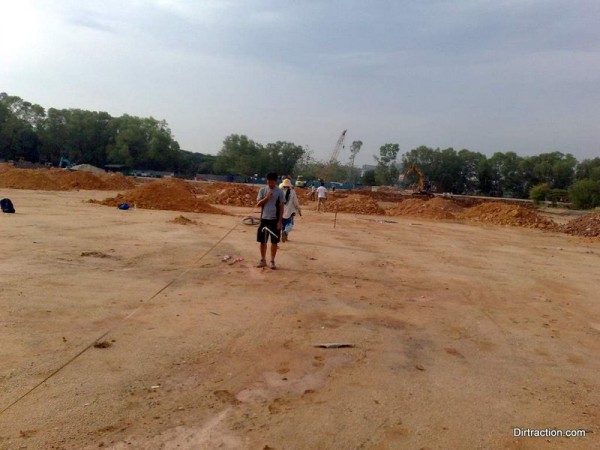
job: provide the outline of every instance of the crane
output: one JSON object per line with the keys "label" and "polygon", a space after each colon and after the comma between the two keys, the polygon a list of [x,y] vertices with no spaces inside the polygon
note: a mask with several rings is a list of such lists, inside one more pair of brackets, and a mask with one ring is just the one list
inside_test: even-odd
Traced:
{"label": "crane", "polygon": [[348,130],[343,130],[335,146],[330,159],[329,163],[334,163],[338,161],[338,159],[341,149],[345,147],[344,146],[345,135],[347,131]]}

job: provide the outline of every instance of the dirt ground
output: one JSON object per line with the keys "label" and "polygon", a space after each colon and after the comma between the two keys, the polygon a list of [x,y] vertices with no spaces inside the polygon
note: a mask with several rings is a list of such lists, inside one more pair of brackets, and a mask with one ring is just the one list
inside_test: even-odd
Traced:
{"label": "dirt ground", "polygon": [[[600,419],[600,297],[600,243],[556,233],[517,228],[489,227],[397,217],[366,217],[338,213],[335,230],[331,213],[319,214],[307,208],[278,255],[278,271],[255,269],[258,253],[254,228],[240,222],[253,208],[224,207],[232,216],[183,213],[192,223],[177,218],[182,213],[139,209],[126,211],[84,202],[90,198],[104,199],[112,193],[96,191],[51,192],[2,189],[0,195],[12,198],[18,214],[0,214],[0,309],[0,449],[8,449],[344,449],[599,449]],[[586,438],[512,437],[513,428],[587,430]],[[351,348],[316,348],[318,343],[351,343]]]}

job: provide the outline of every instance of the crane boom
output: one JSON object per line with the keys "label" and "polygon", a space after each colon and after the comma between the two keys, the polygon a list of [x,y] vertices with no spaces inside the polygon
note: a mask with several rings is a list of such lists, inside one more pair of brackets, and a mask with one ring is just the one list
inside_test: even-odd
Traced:
{"label": "crane boom", "polygon": [[329,162],[332,163],[337,162],[341,150],[344,146],[345,135],[347,131],[348,130],[343,130],[335,146],[333,151]]}

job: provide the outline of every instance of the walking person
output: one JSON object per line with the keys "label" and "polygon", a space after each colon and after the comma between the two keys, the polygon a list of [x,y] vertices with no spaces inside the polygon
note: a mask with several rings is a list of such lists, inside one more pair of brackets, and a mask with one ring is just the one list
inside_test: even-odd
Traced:
{"label": "walking person", "polygon": [[317,211],[320,212],[321,208],[321,204],[323,208],[323,212],[325,212],[325,208],[327,197],[327,190],[325,186],[323,180],[322,182],[321,180],[320,185],[316,190],[317,198]]}
{"label": "walking person", "polygon": [[314,185],[311,185],[310,190],[308,194],[309,200],[313,202],[316,200],[316,189]]}
{"label": "walking person", "polygon": [[257,266],[258,268],[266,267],[266,261],[267,243],[269,239],[271,240],[270,265],[270,269],[276,269],[275,260],[282,227],[282,221],[284,210],[285,200],[283,191],[276,186],[277,175],[276,172],[267,174],[267,186],[260,188],[257,198],[257,207],[261,207],[261,219],[257,234],[257,240],[260,244],[260,250],[261,258]]}
{"label": "walking person", "polygon": [[282,232],[281,239],[284,243],[287,241],[294,224],[294,218],[296,214],[301,215],[301,208],[296,193],[292,187],[292,182],[288,179],[286,179],[278,186],[283,190],[284,194],[285,204],[282,223]]}

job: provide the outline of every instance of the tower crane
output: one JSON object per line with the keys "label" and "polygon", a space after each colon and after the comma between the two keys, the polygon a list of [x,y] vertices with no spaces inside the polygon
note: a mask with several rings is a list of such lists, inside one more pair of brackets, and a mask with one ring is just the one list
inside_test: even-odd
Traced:
{"label": "tower crane", "polygon": [[347,131],[348,130],[343,130],[333,150],[329,163],[334,163],[338,161],[338,159],[341,149],[345,147],[344,146],[345,135]]}

